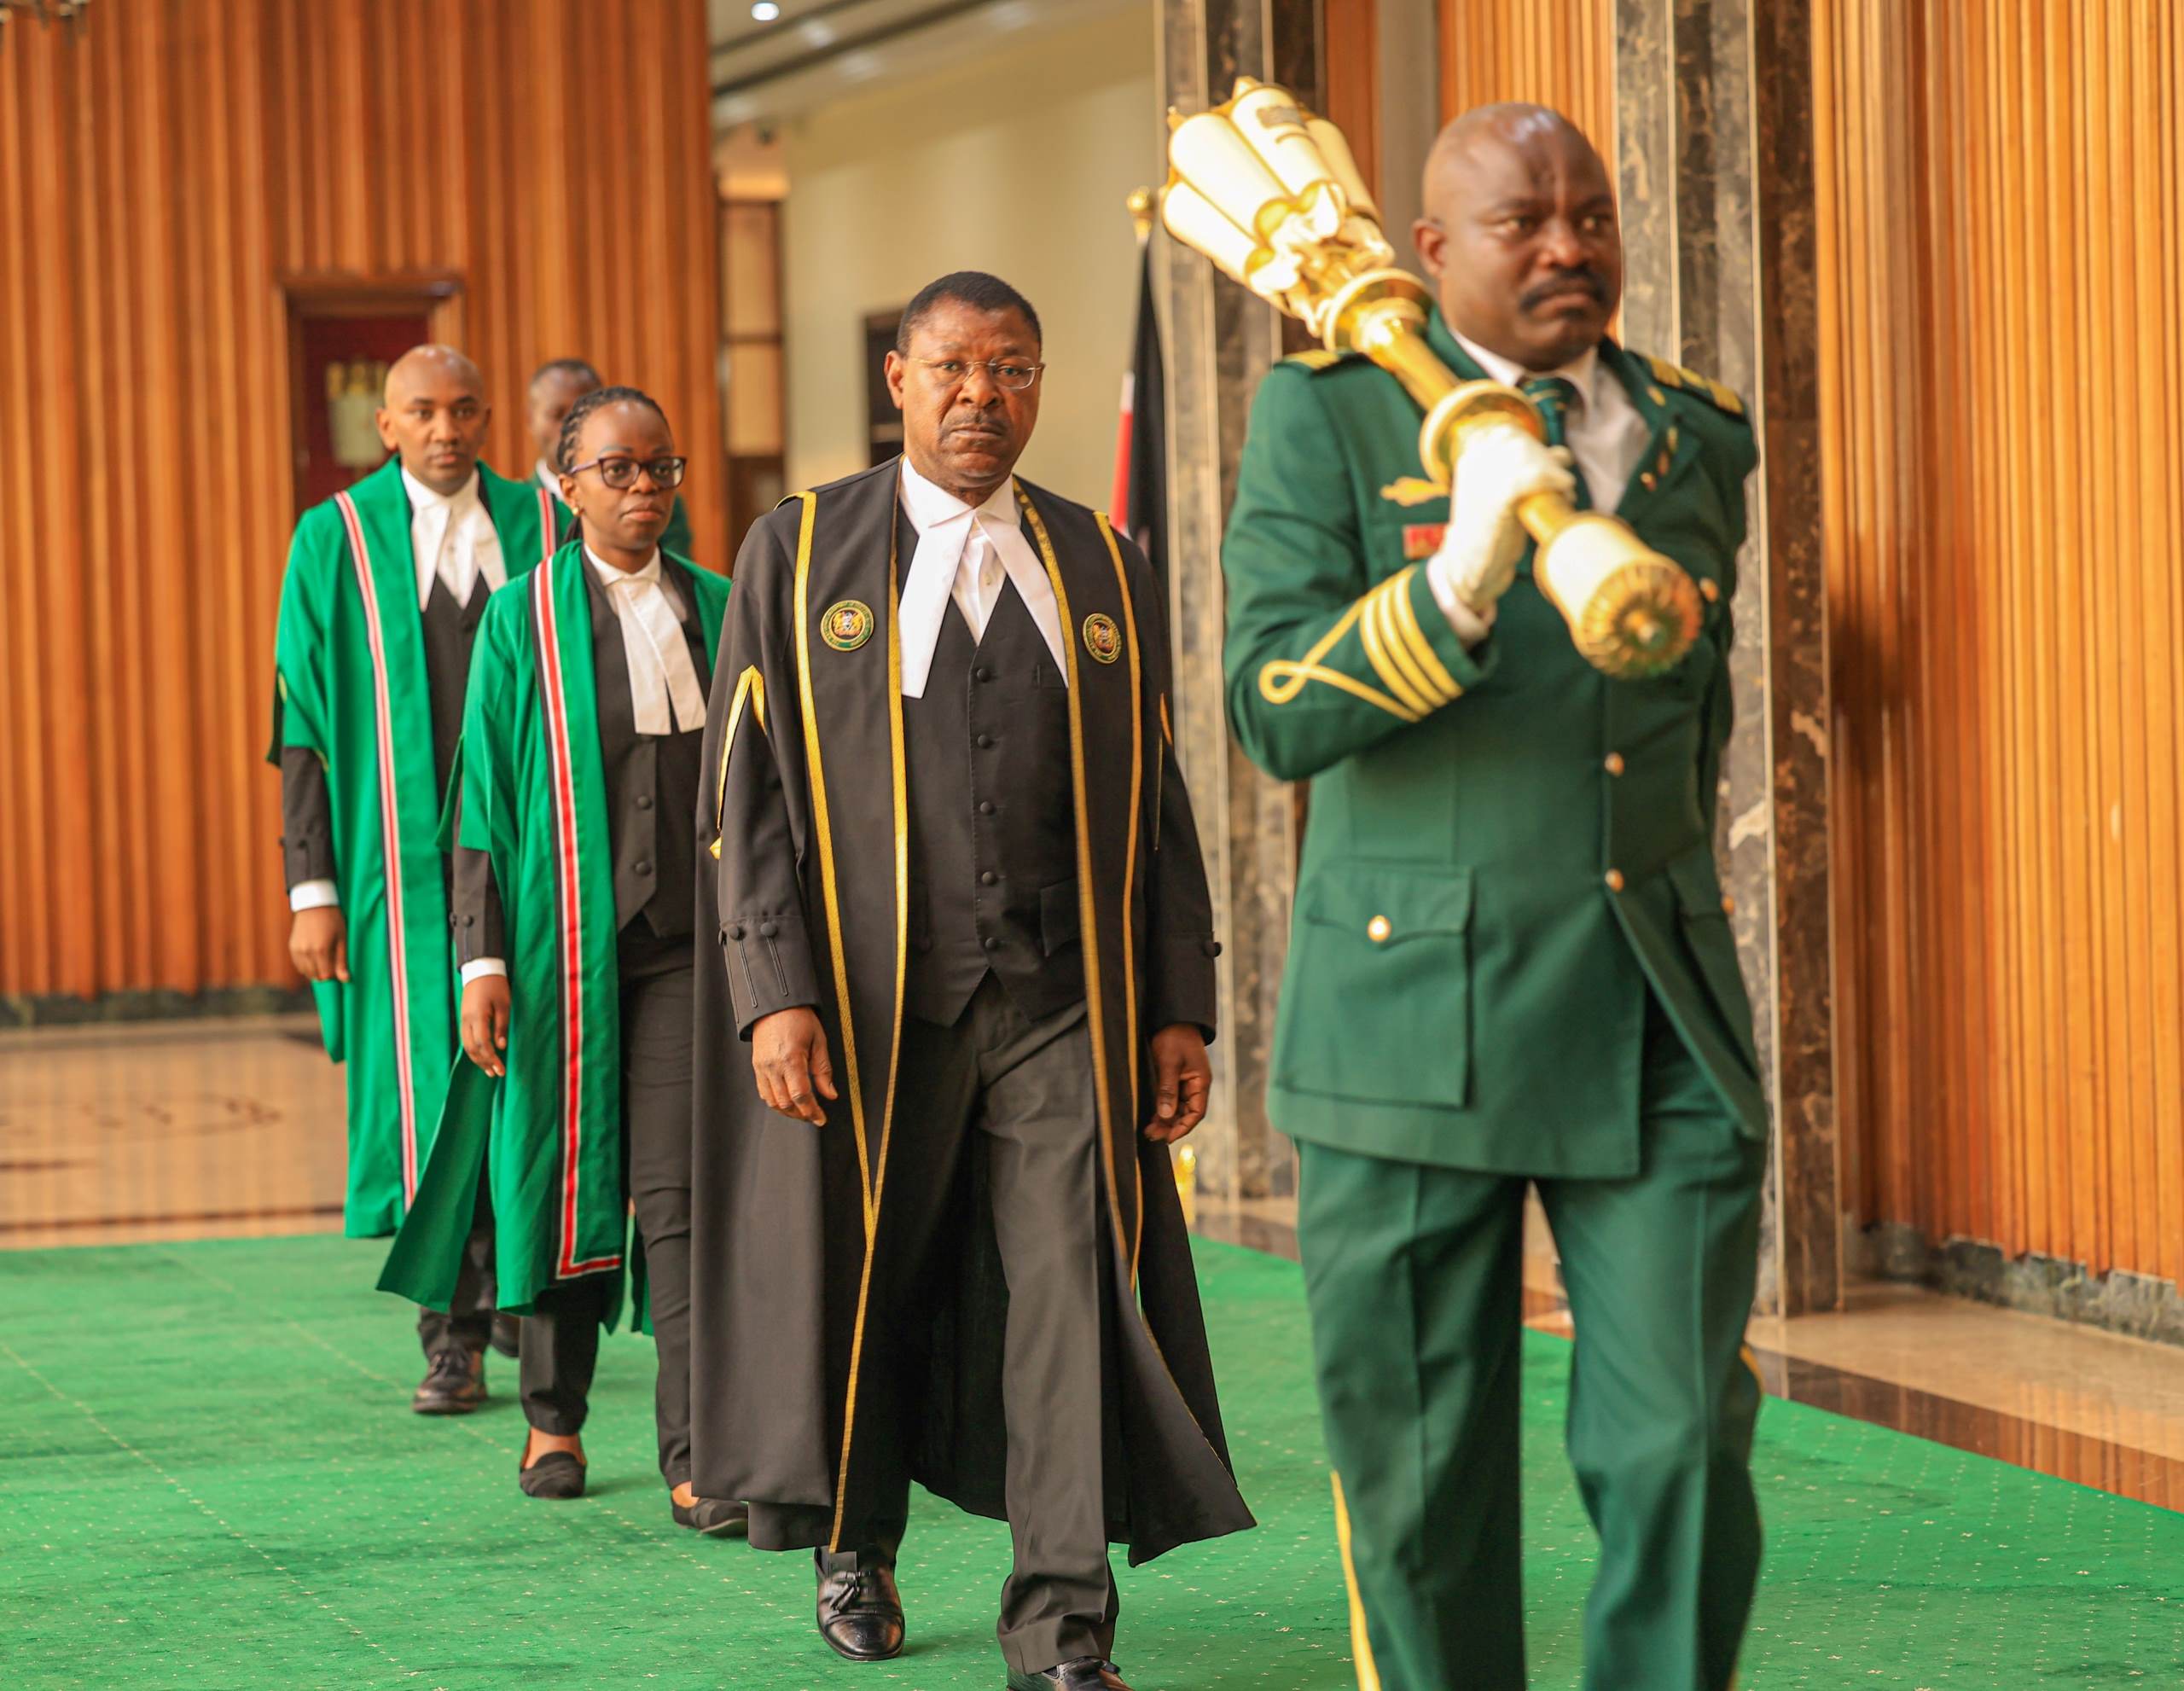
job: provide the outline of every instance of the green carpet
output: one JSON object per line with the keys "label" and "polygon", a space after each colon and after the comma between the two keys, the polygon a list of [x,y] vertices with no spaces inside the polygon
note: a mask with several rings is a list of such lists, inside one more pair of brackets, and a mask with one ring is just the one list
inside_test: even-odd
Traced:
{"label": "green carpet", "polygon": [[[511,1364],[492,1358],[493,1403],[468,1420],[426,1421],[405,1409],[421,1366],[403,1310],[369,1287],[381,1247],[319,1237],[0,1254],[0,1686],[20,1688],[604,1688],[1000,1687],[990,1624],[1008,1554],[1006,1530],[921,1498],[902,1570],[914,1649],[898,1663],[861,1669],[835,1661],[812,1633],[809,1564],[673,1528],[651,1464],[649,1344],[622,1337],[607,1342],[590,1431],[594,1496],[574,1505],[527,1501],[514,1484],[521,1432]],[[1796,1687],[2030,1688],[2184,1683],[2184,1518],[1795,1405],[1769,1402],[1757,1463],[1770,1538],[1745,1691]],[[1199,1262],[1237,1463],[1260,1531],[1124,1570],[1123,1664],[1140,1691],[1219,1686],[1289,1691],[1350,1686],[1346,1617],[1310,1384],[1299,1274],[1290,1264],[1205,1244]],[[1594,1551],[1559,1449],[1567,1346],[1534,1335],[1526,1359],[1528,1581],[1535,1685],[1562,1691],[1577,1682],[1578,1613]]]}

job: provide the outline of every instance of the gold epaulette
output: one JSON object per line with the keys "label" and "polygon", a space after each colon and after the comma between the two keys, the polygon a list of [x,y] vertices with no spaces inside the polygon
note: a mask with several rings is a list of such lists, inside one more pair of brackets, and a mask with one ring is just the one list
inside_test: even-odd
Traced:
{"label": "gold epaulette", "polygon": [[1746,415],[1744,403],[1734,390],[1700,374],[1649,355],[1642,355],[1656,381],[1664,387],[1688,392],[1715,405],[1728,415],[1742,419]]}

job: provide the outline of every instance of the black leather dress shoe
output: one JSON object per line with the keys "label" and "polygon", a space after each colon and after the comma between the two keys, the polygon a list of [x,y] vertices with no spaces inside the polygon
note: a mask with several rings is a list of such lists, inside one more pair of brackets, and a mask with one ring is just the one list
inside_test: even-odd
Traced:
{"label": "black leather dress shoe", "polygon": [[888,1660],[902,1653],[905,1639],[904,1615],[892,1567],[866,1561],[830,1571],[823,1551],[816,1558],[818,1572],[817,1618],[820,1633],[831,1647],[849,1660],[864,1662]]}
{"label": "black leather dress shoe", "polygon": [[1077,1658],[1037,1673],[1011,1672],[1008,1680],[1008,1691],[1130,1691],[1113,1663],[1095,1657]]}
{"label": "black leather dress shoe", "polygon": [[496,1311],[491,1319],[490,1339],[491,1348],[504,1357],[513,1359],[520,1356],[520,1318],[515,1316]]}
{"label": "black leather dress shoe", "polygon": [[456,1345],[438,1351],[429,1358],[427,1373],[413,1396],[413,1411],[427,1415],[454,1415],[472,1413],[485,1396],[483,1351],[471,1351]]}
{"label": "black leather dress shoe", "polygon": [[671,1501],[672,1517],[677,1525],[695,1530],[704,1536],[735,1537],[746,1534],[748,1528],[748,1510],[743,1502],[699,1497],[688,1507]]}
{"label": "black leather dress shoe", "polygon": [[547,1451],[527,1467],[519,1467],[520,1489],[533,1498],[563,1500],[581,1498],[584,1495],[586,1471],[584,1464],[568,1451]]}

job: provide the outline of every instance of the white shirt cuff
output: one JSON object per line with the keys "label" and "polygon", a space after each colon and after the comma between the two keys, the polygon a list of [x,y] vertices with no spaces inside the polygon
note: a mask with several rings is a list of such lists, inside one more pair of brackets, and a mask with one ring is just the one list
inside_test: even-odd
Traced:
{"label": "white shirt cuff", "polygon": [[1498,607],[1491,607],[1484,613],[1475,611],[1456,594],[1443,559],[1437,555],[1427,565],[1428,583],[1437,602],[1460,641],[1468,648],[1477,646],[1491,631]]}
{"label": "white shirt cuff", "polygon": [[466,985],[476,979],[490,976],[505,977],[508,973],[505,960],[498,957],[479,957],[462,965],[461,971],[461,982]]}
{"label": "white shirt cuff", "polygon": [[338,909],[340,902],[336,883],[328,878],[299,883],[289,889],[289,899],[292,914],[313,909],[331,907]]}

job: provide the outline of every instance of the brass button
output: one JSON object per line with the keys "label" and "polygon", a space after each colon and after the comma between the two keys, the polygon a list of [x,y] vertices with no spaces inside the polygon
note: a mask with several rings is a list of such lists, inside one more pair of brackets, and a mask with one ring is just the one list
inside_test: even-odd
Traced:
{"label": "brass button", "polygon": [[1606,771],[1612,776],[1620,777],[1625,771],[1625,761],[1619,753],[1609,753],[1603,762]]}
{"label": "brass button", "polygon": [[1699,584],[1702,596],[1710,603],[1718,601],[1722,591],[1717,583],[1711,578],[1702,578]]}
{"label": "brass button", "polygon": [[1604,878],[1607,889],[1613,892],[1620,892],[1625,886],[1625,878],[1619,869],[1610,869]]}
{"label": "brass button", "polygon": [[1368,924],[1367,931],[1368,938],[1375,944],[1385,943],[1391,933],[1391,926],[1385,915],[1376,915]]}
{"label": "brass button", "polygon": [[1735,900],[1732,896],[1724,894],[1721,901],[1722,908],[1725,915],[1733,915],[1735,910]]}
{"label": "brass button", "polygon": [[1657,385],[1648,388],[1648,396],[1655,406],[1664,406],[1666,403],[1665,395]]}

